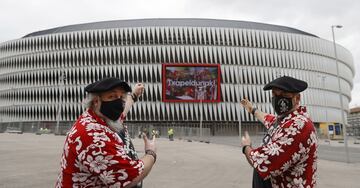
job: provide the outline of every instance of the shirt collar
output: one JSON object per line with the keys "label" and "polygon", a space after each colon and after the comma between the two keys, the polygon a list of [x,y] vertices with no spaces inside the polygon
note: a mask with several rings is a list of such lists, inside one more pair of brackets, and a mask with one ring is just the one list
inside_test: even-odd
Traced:
{"label": "shirt collar", "polygon": [[307,117],[308,117],[307,110],[305,106],[299,106],[298,108],[283,118],[280,118],[278,115],[279,120],[282,120],[279,122],[283,123],[287,121],[288,120],[289,120],[298,115],[303,115]]}
{"label": "shirt collar", "polygon": [[96,120],[96,122],[102,125],[109,127],[106,122],[95,113],[94,110],[93,110],[90,108],[87,110],[90,115]]}
{"label": "shirt collar", "polygon": [[109,128],[115,132],[119,132],[119,131],[123,130],[124,127],[126,128],[126,126],[119,127],[109,125],[108,123],[95,113],[95,111],[89,108],[88,111],[89,114],[94,118],[96,122]]}

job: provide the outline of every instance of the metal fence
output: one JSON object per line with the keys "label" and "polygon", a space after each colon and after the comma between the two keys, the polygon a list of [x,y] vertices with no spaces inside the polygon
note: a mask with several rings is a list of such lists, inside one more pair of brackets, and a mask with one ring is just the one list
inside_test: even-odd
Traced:
{"label": "metal fence", "polygon": [[[168,131],[171,127],[174,131],[174,139],[183,139],[204,141],[208,141],[210,137],[219,136],[239,136],[239,126],[238,122],[202,122],[202,128],[200,129],[200,122],[130,122],[125,123],[128,127],[129,132],[132,138],[138,137],[141,132],[147,132],[149,137],[152,133],[152,129],[156,131],[159,137],[168,137]],[[23,122],[1,123],[0,126],[0,132],[5,132],[11,130],[18,130],[22,132],[39,133],[54,133],[62,135],[66,135],[67,131],[70,129],[74,122],[69,121],[67,122],[59,122],[58,132],[56,128],[56,122]],[[242,135],[246,131],[253,135],[263,135],[266,130],[260,123],[244,122],[243,121],[241,129]]]}

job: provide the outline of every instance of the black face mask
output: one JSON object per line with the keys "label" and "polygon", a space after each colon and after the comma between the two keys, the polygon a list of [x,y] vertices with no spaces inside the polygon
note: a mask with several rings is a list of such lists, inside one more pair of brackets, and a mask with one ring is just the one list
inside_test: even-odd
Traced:
{"label": "black face mask", "polygon": [[111,120],[115,121],[118,120],[121,115],[121,114],[124,110],[124,104],[125,102],[121,99],[116,99],[118,100],[110,101],[102,101],[101,107],[100,108],[100,112],[105,116]]}
{"label": "black face mask", "polygon": [[273,96],[272,99],[272,105],[276,113],[276,114],[281,115],[285,113],[290,111],[293,107],[292,99],[290,98],[283,97],[279,96]]}

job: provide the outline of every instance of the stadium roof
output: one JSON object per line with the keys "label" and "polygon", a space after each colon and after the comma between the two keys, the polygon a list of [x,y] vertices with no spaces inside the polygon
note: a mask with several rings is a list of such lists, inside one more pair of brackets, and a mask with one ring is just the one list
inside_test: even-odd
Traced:
{"label": "stadium roof", "polygon": [[90,30],[103,29],[122,28],[127,27],[161,27],[165,26],[184,27],[214,27],[237,28],[248,29],[261,30],[283,32],[299,34],[317,37],[317,36],[300,30],[288,27],[261,23],[244,21],[227,20],[209,19],[178,18],[160,18],[158,19],[143,19],[125,20],[107,21],[88,23],[72,25],[65,26],[34,32],[26,35],[22,38],[31,37],[59,33],[69,32]]}

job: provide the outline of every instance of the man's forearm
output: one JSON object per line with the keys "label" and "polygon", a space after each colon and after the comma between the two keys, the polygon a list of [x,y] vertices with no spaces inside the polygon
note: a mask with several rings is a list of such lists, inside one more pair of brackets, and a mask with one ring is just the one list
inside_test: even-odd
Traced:
{"label": "man's forearm", "polygon": [[250,158],[250,153],[252,149],[252,147],[250,146],[245,146],[246,148],[245,149],[245,153],[244,154],[249,164],[252,166],[252,164]]}
{"label": "man's forearm", "polygon": [[255,109],[254,115],[260,122],[264,124],[265,116],[269,114],[263,112],[258,109],[256,111]]}
{"label": "man's forearm", "polygon": [[129,188],[133,187],[139,183],[141,181],[148,175],[152,168],[155,162],[154,158],[150,155],[145,155],[140,159],[142,160],[144,164],[144,168],[143,172],[132,181],[129,185],[125,186],[125,188]]}

